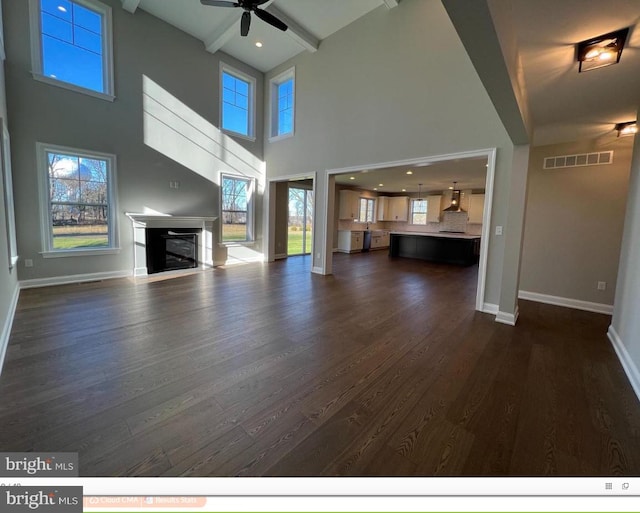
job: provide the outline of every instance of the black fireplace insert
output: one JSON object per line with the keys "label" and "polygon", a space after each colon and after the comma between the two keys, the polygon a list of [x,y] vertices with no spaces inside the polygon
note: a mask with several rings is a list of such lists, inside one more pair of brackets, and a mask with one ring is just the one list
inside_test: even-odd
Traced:
{"label": "black fireplace insert", "polygon": [[146,243],[147,273],[151,274],[166,271],[194,268],[198,267],[198,240],[201,230],[197,229],[179,228],[168,229],[156,228],[146,228]]}

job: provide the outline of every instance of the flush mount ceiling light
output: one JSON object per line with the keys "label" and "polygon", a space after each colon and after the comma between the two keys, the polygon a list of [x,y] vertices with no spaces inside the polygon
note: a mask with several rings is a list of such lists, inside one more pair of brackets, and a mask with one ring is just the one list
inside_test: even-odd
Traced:
{"label": "flush mount ceiling light", "polygon": [[615,130],[619,131],[618,132],[618,137],[623,136],[628,136],[636,134],[638,130],[637,123],[636,121],[628,121],[630,122],[619,123],[615,125]]}
{"label": "flush mount ceiling light", "polygon": [[577,44],[577,59],[579,62],[579,72],[592,70],[618,63],[630,28],[626,28],[583,41]]}
{"label": "flush mount ceiling light", "polygon": [[413,173],[413,171],[409,170],[405,173],[408,175],[412,175]]}

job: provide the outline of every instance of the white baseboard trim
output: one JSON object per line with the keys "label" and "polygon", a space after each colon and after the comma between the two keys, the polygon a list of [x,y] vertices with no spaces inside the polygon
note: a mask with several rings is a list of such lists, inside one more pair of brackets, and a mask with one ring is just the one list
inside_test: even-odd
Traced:
{"label": "white baseboard trim", "polygon": [[132,277],[132,271],[113,271],[107,272],[82,274],[44,278],[39,279],[23,280],[19,282],[20,289],[26,289],[76,283],[99,281],[109,279],[128,277]]}
{"label": "white baseboard trim", "polygon": [[287,258],[289,256],[286,254],[276,254],[278,255],[274,255],[274,260],[278,260]]}
{"label": "white baseboard trim", "polygon": [[585,301],[561,297],[543,294],[520,290],[518,294],[519,299],[529,300],[542,303],[582,310],[610,315],[613,313],[613,305],[604,304]]}
{"label": "white baseboard trim", "polygon": [[20,287],[16,286],[13,293],[7,314],[2,331],[0,333],[0,374],[1,374],[8,345],[14,318],[19,296]]}
{"label": "white baseboard trim", "polygon": [[317,266],[313,266],[311,271],[312,273],[317,274],[324,275],[322,267]]}
{"label": "white baseboard trim", "polygon": [[610,324],[607,334],[619,359],[637,397],[640,399],[640,372],[627,351],[622,341],[616,331],[614,327]]}
{"label": "white baseboard trim", "polygon": [[517,305],[513,314],[505,312],[499,311],[497,312],[495,320],[497,322],[509,325],[514,326],[516,325],[519,314],[519,309]]}
{"label": "white baseboard trim", "polygon": [[483,303],[481,311],[485,313],[493,314],[497,314],[499,310],[499,306],[496,304],[487,303]]}

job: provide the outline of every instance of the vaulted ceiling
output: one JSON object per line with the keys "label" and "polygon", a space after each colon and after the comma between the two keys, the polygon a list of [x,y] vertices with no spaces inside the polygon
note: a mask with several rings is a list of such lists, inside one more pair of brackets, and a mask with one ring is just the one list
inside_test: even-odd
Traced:
{"label": "vaulted ceiling", "polygon": [[[640,15],[640,0],[482,0],[493,9],[492,17],[508,15],[513,47],[508,49],[502,36],[499,45],[494,45],[502,55],[482,51],[479,59],[471,58],[482,78],[484,65],[488,70],[509,51],[515,55],[516,68],[509,71],[519,83],[532,125],[528,138],[534,145],[611,136],[615,123],[634,120],[640,103],[640,31],[636,30]],[[467,0],[270,0],[261,6],[287,23],[290,29],[282,33],[254,16],[248,37],[240,37],[240,18],[243,10],[201,5],[200,0],[121,0],[124,8],[132,12],[140,8],[200,39],[207,50],[213,52],[221,50],[265,73],[301,52],[322,51],[322,40],[375,9],[401,9],[403,1],[441,1],[446,4],[457,4],[460,13],[468,18],[466,27],[452,16],[452,22],[464,42],[466,30],[476,30],[478,24]],[[578,73],[575,44],[580,41],[625,27],[632,28],[619,64],[585,73]],[[473,33],[464,44],[478,40]],[[492,99],[499,111],[499,98],[494,95]],[[261,49],[255,46],[258,41],[262,43]]]}

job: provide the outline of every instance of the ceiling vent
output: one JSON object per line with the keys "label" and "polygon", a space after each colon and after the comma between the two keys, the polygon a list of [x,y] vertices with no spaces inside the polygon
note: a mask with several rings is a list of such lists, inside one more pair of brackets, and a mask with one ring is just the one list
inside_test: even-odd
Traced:
{"label": "ceiling vent", "polygon": [[613,160],[613,151],[606,151],[602,152],[599,152],[560,156],[546,157],[544,160],[544,164],[543,169],[553,169],[599,165],[612,164]]}

